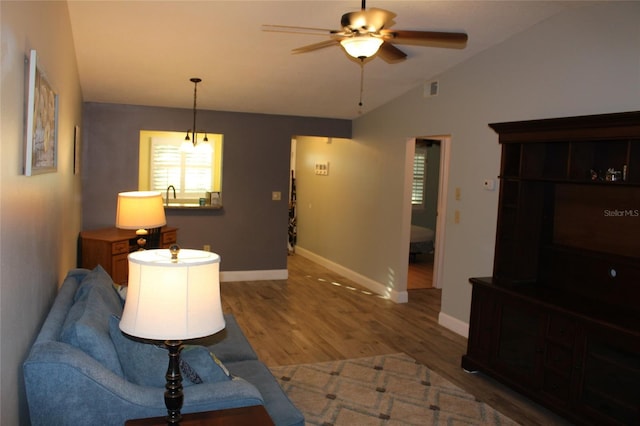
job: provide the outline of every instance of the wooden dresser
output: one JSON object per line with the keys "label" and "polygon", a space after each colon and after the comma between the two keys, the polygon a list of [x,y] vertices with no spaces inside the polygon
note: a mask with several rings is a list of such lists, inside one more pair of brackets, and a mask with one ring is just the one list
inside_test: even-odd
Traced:
{"label": "wooden dresser", "polygon": [[624,113],[494,124],[490,125],[499,135],[502,152],[496,245],[492,277],[470,279],[473,286],[468,349],[461,362],[464,370],[485,372],[578,424],[607,425],[640,425],[640,112]]}
{"label": "wooden dresser", "polygon": [[[138,249],[137,238],[135,230],[123,230],[114,227],[83,231],[80,233],[79,256],[79,266],[83,268],[92,269],[99,264],[110,274],[114,282],[118,284],[126,284],[128,279],[128,261],[127,257],[129,253]],[[161,248],[167,248],[177,242],[177,228],[169,227],[161,227],[160,244]]]}

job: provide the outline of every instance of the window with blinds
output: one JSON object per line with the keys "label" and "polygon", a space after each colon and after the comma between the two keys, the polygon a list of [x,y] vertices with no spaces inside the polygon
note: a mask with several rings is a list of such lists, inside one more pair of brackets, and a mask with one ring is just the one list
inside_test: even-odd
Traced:
{"label": "window with blinds", "polygon": [[216,192],[221,196],[222,188],[223,134],[208,133],[210,151],[206,149],[207,145],[199,144],[193,149],[185,150],[183,146],[185,132],[146,130],[141,130],[139,145],[138,190],[143,191],[160,191],[164,197],[169,186],[173,185],[176,189],[177,202],[186,203],[197,202],[199,198],[206,197],[206,192]]}
{"label": "window with blinds", "polygon": [[181,150],[182,141],[178,139],[155,137],[151,139],[149,173],[149,190],[165,192],[170,184],[176,188],[176,198],[181,199],[190,199],[202,197],[206,191],[211,191],[214,186],[213,180],[216,149],[212,149],[210,154],[196,149],[188,152]]}
{"label": "window with blinds", "polygon": [[412,206],[419,207],[424,206],[425,186],[426,176],[427,154],[426,146],[418,145],[417,144],[414,156],[413,171],[412,196]]}

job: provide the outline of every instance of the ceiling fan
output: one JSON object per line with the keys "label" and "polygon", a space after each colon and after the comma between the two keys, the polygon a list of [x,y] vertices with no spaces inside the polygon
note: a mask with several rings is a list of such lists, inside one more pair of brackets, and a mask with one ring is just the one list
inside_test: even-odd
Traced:
{"label": "ceiling fan", "polygon": [[338,30],[278,25],[263,25],[264,31],[319,35],[328,35],[331,39],[294,49],[292,53],[306,53],[332,46],[341,45],[349,55],[362,61],[377,54],[388,63],[396,63],[405,59],[408,55],[393,45],[398,44],[461,49],[465,47],[468,37],[466,33],[452,32],[401,30],[390,29],[394,23],[393,19],[396,15],[392,12],[377,8],[366,9],[366,0],[362,0],[361,10],[343,14],[341,20],[342,29]]}

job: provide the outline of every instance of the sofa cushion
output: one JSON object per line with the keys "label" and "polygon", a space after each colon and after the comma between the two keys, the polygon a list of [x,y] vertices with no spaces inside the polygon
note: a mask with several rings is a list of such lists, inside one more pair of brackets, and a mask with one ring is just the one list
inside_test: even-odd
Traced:
{"label": "sofa cushion", "polygon": [[117,294],[113,288],[111,278],[102,267],[98,266],[83,279],[74,297],[75,302],[69,310],[61,331],[60,340],[80,349],[98,361],[111,371],[121,376],[123,375],[118,356],[109,334],[109,319],[112,314],[120,315],[122,311],[122,305]]}
{"label": "sofa cushion", "polygon": [[81,281],[74,297],[75,302],[87,298],[90,293],[95,290],[100,292],[105,298],[105,302],[113,304],[113,307],[122,311],[122,303],[114,286],[113,280],[102,266],[98,265],[85,276]]}
{"label": "sofa cushion", "polygon": [[[118,354],[125,378],[130,381],[139,385],[145,386],[164,387],[166,383],[165,376],[169,362],[168,351],[164,346],[145,340],[139,339],[123,334],[119,327],[120,318],[116,316],[110,316],[110,335]],[[215,356],[206,348],[202,346],[185,345],[181,352],[180,370],[183,377],[183,386],[201,383],[216,382],[231,380],[229,372]]]}

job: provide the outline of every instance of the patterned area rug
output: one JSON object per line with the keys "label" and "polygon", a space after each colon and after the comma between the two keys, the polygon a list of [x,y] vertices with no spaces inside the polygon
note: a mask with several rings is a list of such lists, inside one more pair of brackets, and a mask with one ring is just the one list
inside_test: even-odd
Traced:
{"label": "patterned area rug", "polygon": [[446,380],[405,354],[399,353],[388,355],[311,364],[270,367],[272,372],[294,404],[304,413],[307,425],[329,426],[356,425],[517,425],[513,421]]}

